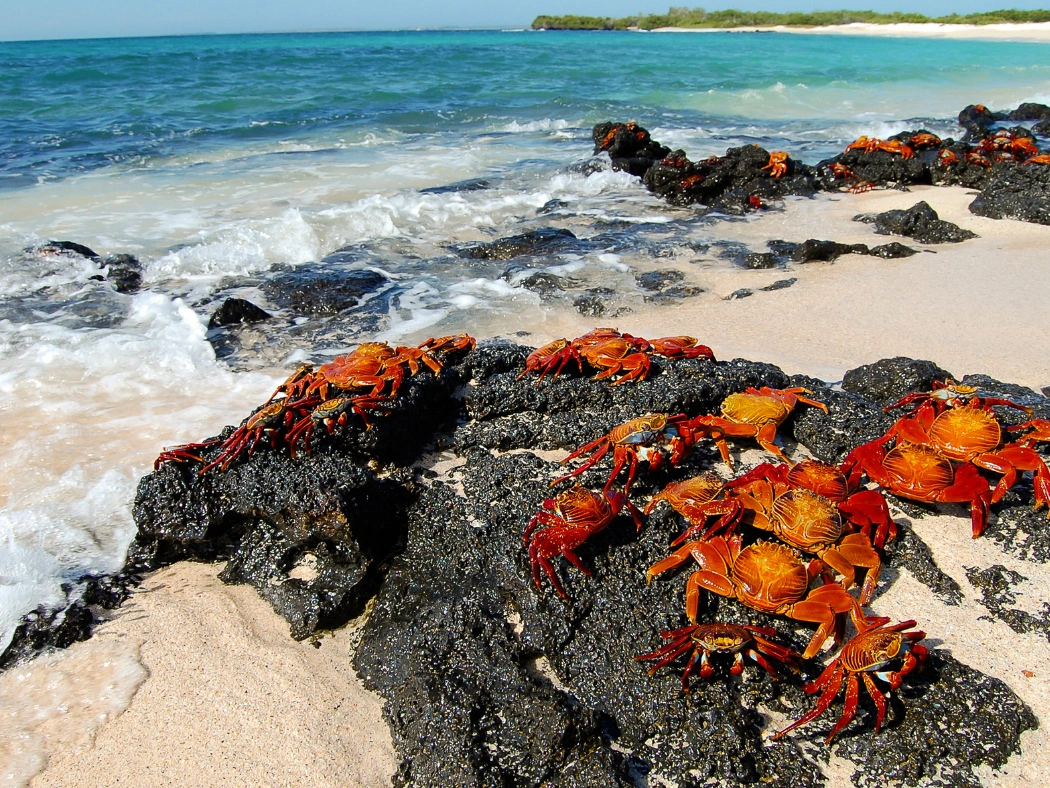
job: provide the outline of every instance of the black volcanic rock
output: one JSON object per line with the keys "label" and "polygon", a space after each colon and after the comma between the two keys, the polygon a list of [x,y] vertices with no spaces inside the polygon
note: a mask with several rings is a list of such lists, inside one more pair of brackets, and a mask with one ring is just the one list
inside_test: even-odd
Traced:
{"label": "black volcanic rock", "polygon": [[897,259],[909,257],[918,253],[917,251],[898,242],[890,242],[892,243],[876,246],[870,248],[868,254],[879,257],[886,259]]}
{"label": "black volcanic rock", "polygon": [[105,280],[112,283],[117,291],[121,293],[134,293],[140,289],[142,282],[142,264],[135,256],[128,254],[118,254],[108,256],[101,262],[106,270]]}
{"label": "black volcanic rock", "polygon": [[863,396],[881,407],[892,405],[908,393],[931,390],[934,381],[942,381],[950,377],[950,373],[930,361],[912,359],[904,357],[897,357],[889,359],[883,359],[872,364],[862,366],[846,372],[843,378],[842,387],[845,391]]}
{"label": "black volcanic rock", "polygon": [[262,283],[261,289],[272,302],[299,315],[332,315],[357,305],[364,296],[379,289],[389,281],[380,273],[368,270],[353,270],[347,271],[318,264],[298,266]]}
{"label": "black volcanic rock", "polygon": [[922,243],[957,243],[978,237],[975,233],[961,228],[954,224],[940,219],[935,211],[923,200],[908,209],[891,210],[875,215],[857,215],[854,220],[875,224],[875,233],[910,237]]}
{"label": "black volcanic rock", "polygon": [[224,300],[217,310],[213,313],[208,325],[209,329],[218,327],[263,321],[272,317],[269,313],[247,300],[232,297]]}
{"label": "black volcanic rock", "polygon": [[969,206],[969,210],[976,215],[999,219],[1008,218],[1046,225],[1050,223],[1050,166],[1038,164],[1024,166],[998,167],[986,183],[982,191]]}
{"label": "black volcanic rock", "polygon": [[90,248],[76,242],[51,240],[45,243],[30,247],[24,250],[26,254],[43,255],[73,255],[94,260],[101,261],[101,256]]}
{"label": "black volcanic rock", "polygon": [[582,250],[590,246],[589,242],[580,240],[569,230],[551,227],[542,227],[519,235],[502,238],[492,242],[481,242],[458,245],[455,250],[460,257],[470,259],[503,261],[527,255],[541,256]]}
{"label": "black volcanic rock", "polygon": [[624,123],[603,122],[593,126],[592,137],[595,145],[594,154],[605,152],[611,157],[613,169],[629,172],[633,175],[640,177],[657,161],[667,156],[670,149],[651,139],[649,131],[632,122]]}

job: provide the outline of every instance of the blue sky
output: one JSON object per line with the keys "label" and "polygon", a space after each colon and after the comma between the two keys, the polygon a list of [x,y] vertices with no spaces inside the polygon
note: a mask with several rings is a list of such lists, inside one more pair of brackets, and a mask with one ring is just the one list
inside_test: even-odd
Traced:
{"label": "blue sky", "polygon": [[693,7],[808,11],[817,9],[856,8],[879,10],[917,10],[929,15],[990,10],[1003,7],[1034,8],[1050,6],[1050,0],[1005,0],[998,2],[975,0],[926,0],[922,3],[888,0],[800,0],[790,3],[762,0],[690,3],[682,0],[518,0],[512,3],[487,0],[250,0],[55,0],[0,0],[0,40],[71,38],[148,35],[360,29],[396,29],[418,27],[526,27],[536,15],[572,13],[607,16],[623,16],[640,12],[665,12],[672,4]]}

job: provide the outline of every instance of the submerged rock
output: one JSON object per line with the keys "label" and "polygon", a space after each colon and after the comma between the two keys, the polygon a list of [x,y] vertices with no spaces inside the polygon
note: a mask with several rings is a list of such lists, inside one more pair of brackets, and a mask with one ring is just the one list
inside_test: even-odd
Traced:
{"label": "submerged rock", "polygon": [[247,300],[232,297],[225,299],[218,309],[213,313],[208,325],[209,329],[218,327],[263,321],[272,317],[269,313]]}
{"label": "submerged rock", "polygon": [[333,315],[359,304],[363,297],[378,290],[388,282],[387,278],[378,272],[367,270],[345,270],[317,264],[297,266],[266,281],[260,287],[270,301],[298,315]]}
{"label": "submerged rock", "polygon": [[503,261],[526,255],[543,256],[581,250],[589,247],[588,242],[579,240],[570,230],[551,227],[542,227],[519,235],[502,238],[492,242],[482,242],[459,245],[455,250],[460,257],[471,259]]}

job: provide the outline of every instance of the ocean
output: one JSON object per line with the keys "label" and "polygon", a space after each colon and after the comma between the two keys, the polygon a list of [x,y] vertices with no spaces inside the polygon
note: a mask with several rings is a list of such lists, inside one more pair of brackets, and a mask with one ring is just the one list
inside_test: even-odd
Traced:
{"label": "ocean", "polygon": [[[658,34],[503,31],[460,31],[232,36],[0,43],[0,586],[0,649],[22,616],[40,605],[57,606],[78,593],[78,577],[119,570],[134,530],[130,509],[136,484],[162,447],[203,438],[241,420],[297,362],[328,359],[367,338],[406,343],[462,331],[482,336],[556,333],[561,316],[578,313],[587,293],[602,294],[601,325],[633,310],[659,309],[635,277],[677,260],[701,268],[733,265],[718,254],[719,218],[669,206],[648,194],[638,180],[605,167],[586,167],[595,122],[634,119],[656,139],[698,159],[752,142],[815,164],[862,134],[883,137],[910,127],[958,137],[955,114],[970,102],[998,109],[1050,99],[1050,51],[1042,44],[737,33]],[[300,314],[271,300],[268,284],[289,273],[327,270],[377,272],[384,286],[341,314]],[[461,257],[459,245],[509,236],[543,227],[567,229],[592,243],[521,265]],[[103,255],[134,254],[143,263],[143,289],[121,294],[84,257],[24,252],[48,240],[76,241]],[[219,303],[231,294],[246,298],[276,314],[270,327],[219,339],[206,325]],[[535,272],[564,284],[554,295],[523,284]]]}

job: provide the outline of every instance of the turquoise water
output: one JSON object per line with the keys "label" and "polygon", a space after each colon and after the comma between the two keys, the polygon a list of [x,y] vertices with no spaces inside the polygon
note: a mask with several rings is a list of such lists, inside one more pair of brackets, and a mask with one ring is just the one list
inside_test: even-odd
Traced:
{"label": "turquoise water", "polygon": [[361,140],[369,135],[456,137],[500,129],[505,124],[559,118],[584,126],[609,118],[635,117],[649,125],[688,128],[747,121],[757,123],[756,133],[793,139],[819,153],[811,138],[835,123],[920,117],[947,118],[978,97],[989,106],[1042,93],[1050,75],[1050,57],[1044,44],[728,33],[669,34],[541,32],[399,32],[381,33],[194,37],[13,43],[0,44],[0,182],[18,185],[114,165],[151,166],[176,156],[197,156],[281,141]]}
{"label": "turquoise water", "polygon": [[[199,439],[239,420],[298,362],[325,360],[365,338],[404,342],[466,330],[484,336],[528,329],[555,336],[567,315],[579,321],[577,296],[601,292],[606,325],[630,311],[660,309],[634,279],[638,272],[671,266],[690,279],[726,265],[710,230],[717,219],[665,205],[624,172],[572,167],[591,158],[591,125],[604,120],[637,120],[663,142],[699,158],[753,141],[815,164],[861,134],[881,136],[922,125],[943,136],[958,136],[955,114],[970,102],[1001,109],[1050,98],[1050,48],[1037,44],[792,35],[480,32],[421,32],[167,38],[0,44],[0,648],[21,616],[39,604],[61,605],[66,581],[119,568],[132,535],[131,500],[160,447]],[[310,266],[343,247],[349,260],[324,266],[379,271],[389,280],[385,289],[333,319],[298,316],[267,300],[265,285],[279,273]],[[521,264],[460,259],[455,244],[495,239],[548,225],[571,230],[590,245]],[[97,279],[98,266],[77,257],[25,254],[23,248],[50,239],[75,240],[103,254],[132,253],[142,260],[145,290],[124,295]],[[218,301],[230,295],[250,298],[276,315],[269,328],[243,334],[218,360],[205,326]],[[522,282],[532,272],[563,281],[564,293],[545,297]],[[475,178],[471,189],[441,188]]]}

